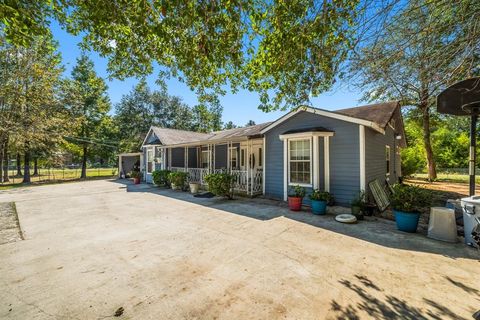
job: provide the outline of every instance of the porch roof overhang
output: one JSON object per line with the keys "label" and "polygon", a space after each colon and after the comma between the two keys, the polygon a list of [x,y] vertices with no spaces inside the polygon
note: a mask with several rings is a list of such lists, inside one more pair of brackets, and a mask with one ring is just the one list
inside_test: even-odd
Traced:
{"label": "porch roof overhang", "polygon": [[263,138],[263,135],[256,135],[252,136],[249,136],[235,137],[228,139],[211,139],[195,141],[187,143],[183,143],[166,145],[161,145],[161,148],[170,148],[185,147],[189,147],[202,146],[215,144],[216,145],[221,145],[231,143],[236,143],[253,139],[259,139]]}
{"label": "porch roof overhang", "polygon": [[305,128],[299,129],[289,130],[279,135],[280,140],[290,139],[304,137],[319,137],[332,136],[334,135],[334,131],[321,127],[313,127],[309,128]]}

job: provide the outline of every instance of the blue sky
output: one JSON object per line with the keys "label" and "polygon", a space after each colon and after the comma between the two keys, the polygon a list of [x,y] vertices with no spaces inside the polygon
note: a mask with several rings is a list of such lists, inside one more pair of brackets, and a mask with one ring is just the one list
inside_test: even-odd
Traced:
{"label": "blue sky", "polygon": [[[258,123],[270,121],[277,119],[286,112],[280,111],[265,113],[257,109],[259,103],[258,94],[243,90],[235,94],[228,94],[219,98],[224,109],[223,116],[223,122],[233,121],[236,125],[243,125],[251,119]],[[359,101],[361,94],[352,89],[344,88],[342,87],[325,93],[318,97],[311,100],[315,107],[332,110],[356,106],[361,104]],[[51,26],[54,37],[59,43],[59,49],[62,55],[64,65],[66,69],[65,74],[69,76],[79,54],[80,50],[76,44],[80,41],[80,37],[75,37],[69,34],[60,28],[57,23],[53,22]],[[113,105],[120,101],[121,97],[132,89],[139,80],[131,78],[122,81],[116,80],[108,81],[107,60],[92,52],[89,57],[94,61],[96,70],[99,75],[105,78],[108,84],[110,98]],[[196,95],[182,83],[174,79],[167,81],[169,94],[179,96],[191,107],[197,103]],[[157,75],[153,74],[148,79],[148,83],[152,89],[156,88],[155,79]]]}

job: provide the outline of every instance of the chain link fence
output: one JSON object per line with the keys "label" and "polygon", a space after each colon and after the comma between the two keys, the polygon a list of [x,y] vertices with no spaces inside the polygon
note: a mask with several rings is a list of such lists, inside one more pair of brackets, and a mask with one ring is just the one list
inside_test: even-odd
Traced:
{"label": "chain link fence", "polygon": [[[39,167],[35,170],[33,166],[30,167],[30,181],[33,183],[39,183],[69,181],[78,180],[81,176],[81,165],[66,165],[68,166],[56,167]],[[110,178],[118,176],[118,167],[103,167],[87,168],[86,173],[87,179]],[[19,173],[17,165],[8,165],[8,181],[5,181],[3,169],[2,172],[2,176],[0,179],[0,185],[18,184],[23,182],[23,178],[24,168],[22,167]]]}

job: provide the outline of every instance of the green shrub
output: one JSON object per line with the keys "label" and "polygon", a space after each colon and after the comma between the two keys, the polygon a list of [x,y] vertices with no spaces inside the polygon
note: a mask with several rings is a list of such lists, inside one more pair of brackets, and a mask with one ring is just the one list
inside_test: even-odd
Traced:
{"label": "green shrub", "polygon": [[393,191],[390,196],[390,200],[392,208],[399,211],[417,213],[422,212],[427,210],[431,204],[434,195],[431,191],[416,185],[397,184],[392,187]]}
{"label": "green shrub", "polygon": [[170,183],[169,178],[169,174],[172,173],[168,170],[156,170],[152,172],[152,176],[154,184],[160,186],[169,186]]}
{"label": "green shrub", "polygon": [[306,193],[306,189],[305,188],[300,186],[301,185],[298,185],[291,187],[288,195],[290,197],[304,198]]}
{"label": "green shrub", "polygon": [[324,201],[328,203],[329,203],[333,200],[333,196],[328,192],[324,191],[321,191],[317,189],[315,189],[309,196],[310,200],[319,201]]}
{"label": "green shrub", "polygon": [[182,188],[185,186],[188,175],[188,173],[179,171],[180,172],[170,172],[168,175],[168,180],[169,180],[171,184],[173,184],[178,187]]}
{"label": "green shrub", "polygon": [[233,199],[233,185],[235,180],[235,176],[225,173],[216,173],[212,174],[205,175],[205,181],[207,182],[209,191],[218,196],[225,197],[229,199]]}

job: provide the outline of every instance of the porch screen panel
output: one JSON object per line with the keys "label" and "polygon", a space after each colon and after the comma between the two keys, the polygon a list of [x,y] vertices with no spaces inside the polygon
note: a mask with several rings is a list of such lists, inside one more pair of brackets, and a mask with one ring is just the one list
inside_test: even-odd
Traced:
{"label": "porch screen panel", "polygon": [[289,182],[292,184],[311,184],[311,139],[304,139],[300,140],[289,140]]}

